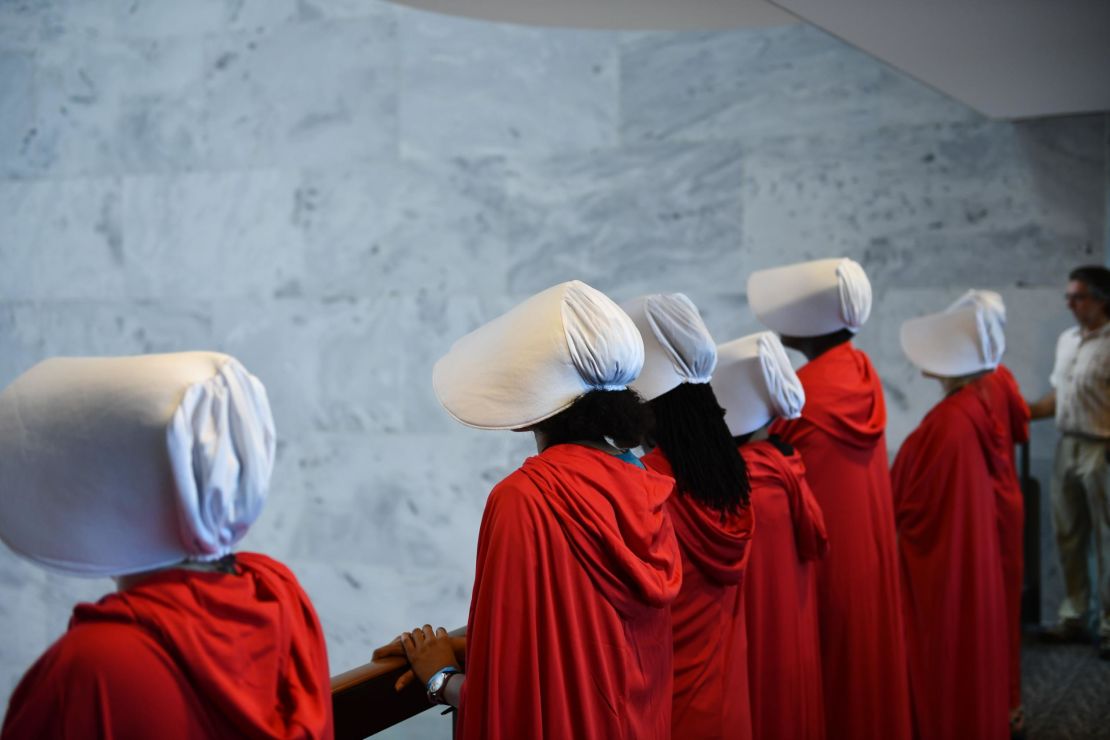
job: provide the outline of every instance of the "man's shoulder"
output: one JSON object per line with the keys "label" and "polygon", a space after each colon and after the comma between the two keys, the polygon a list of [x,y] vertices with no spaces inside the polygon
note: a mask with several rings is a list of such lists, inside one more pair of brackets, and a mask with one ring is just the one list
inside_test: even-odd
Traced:
{"label": "man's shoulder", "polygon": [[1081,331],[1079,326],[1072,326],[1065,329],[1059,334],[1057,342],[1058,346],[1063,346],[1070,343],[1073,344],[1078,344],[1081,337]]}

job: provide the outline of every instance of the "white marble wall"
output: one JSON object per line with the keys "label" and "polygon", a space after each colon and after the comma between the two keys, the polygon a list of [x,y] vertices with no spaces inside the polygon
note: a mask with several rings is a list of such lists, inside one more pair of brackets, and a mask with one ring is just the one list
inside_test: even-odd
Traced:
{"label": "white marble wall", "polygon": [[[1011,307],[1009,362],[1031,395],[1044,391],[1054,335],[1069,322],[1061,299],[1063,275],[1072,264],[1102,259],[1106,121],[1094,116],[1020,124],[992,122],[814,29],[803,26],[713,33],[621,33],[519,28],[436,16],[369,0],[0,0],[0,385],[47,355],[217,348],[237,355],[269,385],[282,440],[271,504],[246,544],[288,561],[320,608],[336,673],[366,660],[370,648],[418,622],[465,623],[479,515],[488,489],[530,450],[525,436],[466,430],[447,419],[429,390],[431,365],[453,339],[537,289],[577,276],[622,299],[650,290],[686,290],[722,340],[756,329],[743,296],[747,272],[777,263],[841,253],[861,259],[877,286],[876,316],[859,337],[887,382],[893,445],[901,441],[939,394],[903,361],[895,338],[902,318],[939,307],[971,285],[1000,289]],[[71,602],[107,591],[110,584],[49,577],[3,552],[0,561],[0,697],[64,626]],[[425,737],[444,722],[430,719],[407,735]],[[1045,427],[1036,440],[1044,459],[1053,433]]]}

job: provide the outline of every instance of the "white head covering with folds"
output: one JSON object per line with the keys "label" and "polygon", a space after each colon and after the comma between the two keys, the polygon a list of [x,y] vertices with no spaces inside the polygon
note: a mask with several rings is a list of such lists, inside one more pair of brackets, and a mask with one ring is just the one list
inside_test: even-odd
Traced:
{"label": "white head covering with folds", "polygon": [[643,339],[645,350],[644,368],[630,386],[646,400],[653,400],[683,383],[705,384],[709,382],[717,362],[716,345],[694,304],[683,293],[643,295],[623,304],[622,308],[629,314]]}
{"label": "white head covering with folds", "polygon": [[115,576],[144,571],[188,560],[210,561],[228,554],[258,516],[266,499],[275,455],[275,430],[264,386],[232,357],[207,351],[111,358],[54,358],[35,365],[0,393],[0,536],[14,551],[46,567],[76,575]]}
{"label": "white head covering with folds", "polygon": [[901,326],[901,344],[906,355],[914,364],[929,374],[942,377],[961,377],[992,369],[997,366],[1000,350],[1004,343],[1001,327],[997,321],[991,320],[982,306],[973,303],[962,307],[908,320]]}
{"label": "white head covering with folds", "polygon": [[995,367],[1000,363],[1005,350],[1006,308],[1001,295],[994,291],[971,289],[951,305],[946,311],[953,311],[969,306],[977,307],[981,312],[983,320],[994,324],[987,333],[987,350],[990,354],[987,359],[991,363],[991,367]]}
{"label": "white head covering with folds", "polygon": [[830,258],[753,272],[749,277],[747,286],[749,303],[757,318],[770,329],[784,336],[803,337],[819,336],[846,329],[856,333],[868,319],[872,303],[871,285],[862,267],[850,258]]}
{"label": "white head covering with folds", "polygon": [[791,364],[780,339],[773,332],[763,331],[734,340],[718,346],[718,366],[712,382],[714,393],[726,412],[725,421],[733,437],[753,432],[776,418],[793,419],[800,417],[805,403],[804,389]]}
{"label": "white head covering with folds", "polygon": [[632,320],[608,297],[581,281],[571,281],[554,286],[530,298],[503,315],[458,340],[433,369],[433,387],[440,402],[451,415],[465,425],[485,429],[519,429],[529,427],[564,410],[589,390],[623,390],[639,373],[644,361],[644,344]]}

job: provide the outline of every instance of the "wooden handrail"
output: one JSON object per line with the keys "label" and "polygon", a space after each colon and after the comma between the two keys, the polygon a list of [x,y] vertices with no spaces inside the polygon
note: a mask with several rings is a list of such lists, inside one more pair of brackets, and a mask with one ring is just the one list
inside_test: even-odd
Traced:
{"label": "wooden handrail", "polygon": [[[394,689],[395,681],[407,670],[408,664],[402,657],[378,661],[373,661],[332,677],[331,684],[336,740],[362,740],[434,707],[428,703],[424,687],[416,680],[399,693]],[[465,637],[465,627],[450,631],[451,637]],[[464,656],[457,652],[456,657],[462,666]]]}

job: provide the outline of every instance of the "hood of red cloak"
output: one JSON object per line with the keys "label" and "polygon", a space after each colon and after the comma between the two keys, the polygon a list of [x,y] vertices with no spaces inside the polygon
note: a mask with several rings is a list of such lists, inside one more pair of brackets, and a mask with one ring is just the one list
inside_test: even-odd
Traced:
{"label": "hood of red cloak", "polygon": [[70,625],[102,621],[126,622],[141,626],[162,645],[201,697],[245,738],[330,738],[333,731],[329,675],[323,634],[313,608],[291,572],[273,559],[253,553],[237,553],[238,575],[177,569],[159,572],[127,590],[106,596],[95,604],[79,604]]}
{"label": "hood of red cloak", "polygon": [[969,383],[942,401],[952,403],[969,415],[974,421],[980,414],[989,421],[986,425],[975,423],[973,427],[987,463],[992,480],[997,484],[1006,485],[1016,485],[1016,473],[1012,465],[1012,447],[1009,424],[1001,418],[1001,414],[994,404],[995,389],[991,387],[988,375]]}
{"label": "hood of red cloak", "polygon": [[[832,348],[805,364],[797,373],[806,393],[806,402],[801,416],[837,439],[853,446],[866,449],[873,447],[884,433],[886,422],[885,402],[880,378],[866,354],[847,342]],[[771,430],[777,432],[790,421],[778,420]]]}
{"label": "hood of red cloak", "polygon": [[746,463],[749,477],[753,491],[765,487],[782,489],[787,495],[797,552],[802,561],[824,558],[828,550],[828,541],[823,514],[814,497],[809,492],[805,477],[806,470],[801,456],[796,450],[787,456],[770,441],[759,441],[739,446],[739,450]]}
{"label": "hood of red cloak", "polygon": [[996,409],[1005,409],[1000,420],[1014,444],[1021,444],[1029,441],[1030,410],[1011,371],[1004,365],[1000,364],[993,372],[986,375],[978,381],[990,385],[993,393],[992,402]]}
{"label": "hood of red cloak", "polygon": [[[748,547],[754,528],[754,519],[750,505],[730,514],[717,511],[705,506],[676,489],[666,503],[672,519],[681,551],[706,578],[721,585],[734,585],[741,580],[747,563]],[[657,447],[642,458],[642,462],[657,473],[673,479],[673,470],[663,451]]]}
{"label": "hood of red cloak", "polygon": [[622,613],[629,614],[645,606],[663,608],[673,601],[681,586],[681,560],[671,519],[664,505],[674,486],[673,480],[636,466],[602,451],[576,444],[559,444],[525,460],[521,470],[544,495],[544,499],[560,523],[571,547],[601,593]]}

